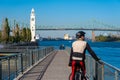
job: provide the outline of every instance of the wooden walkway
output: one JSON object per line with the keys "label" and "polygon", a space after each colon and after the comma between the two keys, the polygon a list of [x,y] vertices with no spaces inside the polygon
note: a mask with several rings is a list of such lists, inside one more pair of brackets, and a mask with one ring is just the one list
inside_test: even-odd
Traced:
{"label": "wooden walkway", "polygon": [[[44,60],[36,65],[36,66],[29,71],[27,73],[23,75],[23,77],[18,80],[68,80],[69,75],[71,71],[71,69],[72,68],[68,67],[69,56],[67,52],[63,50],[58,50],[60,51],[57,51],[53,53]],[[45,66],[48,65],[47,67],[44,67],[45,64]],[[46,61],[50,61],[49,63]]]}

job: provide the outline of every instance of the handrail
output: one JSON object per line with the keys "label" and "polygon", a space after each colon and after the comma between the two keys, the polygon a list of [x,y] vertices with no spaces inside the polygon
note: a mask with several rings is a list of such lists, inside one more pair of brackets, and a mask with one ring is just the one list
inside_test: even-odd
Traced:
{"label": "handrail", "polygon": [[105,66],[106,65],[112,68],[113,69],[114,69],[120,72],[120,69],[108,63],[101,60],[102,64],[103,62]]}

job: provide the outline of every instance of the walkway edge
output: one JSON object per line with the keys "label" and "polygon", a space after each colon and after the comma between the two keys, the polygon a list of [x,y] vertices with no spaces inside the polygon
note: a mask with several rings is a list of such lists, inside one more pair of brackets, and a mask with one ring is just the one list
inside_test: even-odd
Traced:
{"label": "walkway edge", "polygon": [[23,76],[29,71],[42,61],[51,54],[55,51],[55,50],[51,52],[47,54],[48,55],[44,57],[38,61],[32,66],[25,71],[24,70],[23,74],[21,73],[15,78],[12,80],[17,80],[21,78]]}

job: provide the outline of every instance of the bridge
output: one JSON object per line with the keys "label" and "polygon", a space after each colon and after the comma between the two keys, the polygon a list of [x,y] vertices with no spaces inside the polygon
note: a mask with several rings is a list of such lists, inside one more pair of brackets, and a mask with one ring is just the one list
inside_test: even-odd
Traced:
{"label": "bridge", "polygon": [[92,38],[93,43],[95,40],[95,31],[109,31],[120,32],[120,28],[87,28],[83,27],[79,28],[80,27],[76,28],[78,27],[74,28],[76,27],[52,27],[49,26],[45,27],[38,27],[37,26],[36,31],[40,31],[43,30],[41,31],[46,30],[44,31],[51,30],[62,30],[60,31],[67,30],[80,30],[91,31],[92,33],[91,32]]}
{"label": "bridge", "polygon": [[40,30],[83,30],[96,31],[120,31],[120,29],[114,29],[116,28],[112,29],[108,28],[103,29],[99,28],[37,28],[35,29],[39,31]]}
{"label": "bridge", "polygon": [[[19,46],[15,47],[12,47],[4,49],[2,49],[2,53],[4,51],[5,54],[6,49],[10,49],[14,51],[15,50],[16,52],[16,48],[18,51],[18,49],[22,51],[22,52],[14,54],[7,56],[3,54],[2,58],[1,56],[0,59],[0,80],[36,80],[68,80],[69,76],[70,72],[71,74],[71,69],[68,65],[70,53],[70,48],[68,47],[64,50],[57,50],[52,47],[37,48],[33,46]],[[89,78],[89,80],[120,80],[120,70],[107,63],[106,64],[103,60],[103,64],[100,64],[98,63],[88,55],[86,55],[86,67],[87,73],[86,73]]]}
{"label": "bridge", "polygon": [[96,36],[95,31],[106,31],[104,32],[109,31],[116,32],[120,32],[120,30],[119,26],[111,25],[112,24],[107,24],[101,21],[93,20],[91,20],[83,23],[78,24],[80,25],[67,25],[53,26],[46,26],[42,25],[40,26],[36,25],[36,31],[49,30],[62,30],[60,31],[67,30],[80,30],[91,31],[92,39],[91,37],[92,41],[95,41],[95,34]]}

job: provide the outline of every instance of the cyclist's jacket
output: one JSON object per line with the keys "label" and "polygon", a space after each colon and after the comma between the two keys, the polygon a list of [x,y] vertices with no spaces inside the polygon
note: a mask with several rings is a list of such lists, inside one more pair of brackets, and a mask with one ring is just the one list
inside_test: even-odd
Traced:
{"label": "cyclist's jacket", "polygon": [[88,51],[95,60],[98,61],[99,59],[90,47],[88,43],[86,41],[78,40],[76,42],[75,40],[72,44],[71,52],[70,57],[70,62],[73,60],[80,60],[84,61],[85,59],[85,51],[88,50]]}

